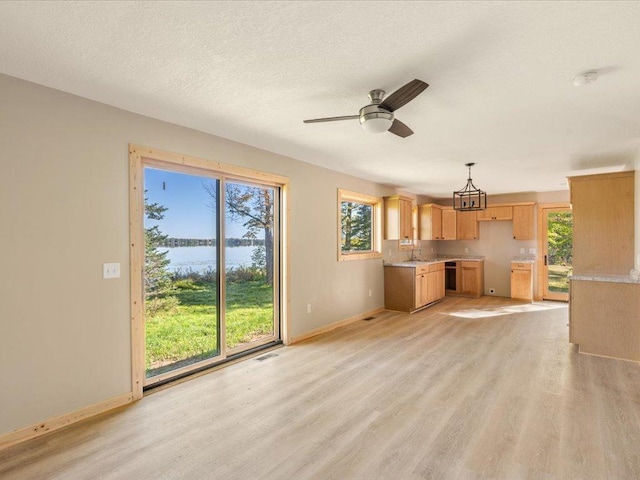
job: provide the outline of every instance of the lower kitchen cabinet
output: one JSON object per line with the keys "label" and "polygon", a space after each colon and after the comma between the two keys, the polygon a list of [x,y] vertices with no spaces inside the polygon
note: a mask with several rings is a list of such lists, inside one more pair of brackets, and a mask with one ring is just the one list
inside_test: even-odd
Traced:
{"label": "lower kitchen cabinet", "polygon": [[413,312],[445,297],[444,270],[444,263],[433,263],[413,267],[389,266],[384,266],[385,286],[385,308],[389,310],[395,310],[409,312]]}
{"label": "lower kitchen cabinet", "polygon": [[484,295],[484,261],[461,261],[460,264],[459,272],[461,276],[460,287],[460,294],[466,296],[478,298]]}
{"label": "lower kitchen cabinet", "polygon": [[531,263],[515,262],[511,262],[511,298],[532,301],[533,299],[533,274],[532,270],[533,264]]}
{"label": "lower kitchen cabinet", "polygon": [[[569,342],[579,345],[579,352],[583,353],[640,362],[640,300],[640,284],[615,281],[615,277],[624,277],[620,275],[597,275],[588,280],[579,280],[575,277],[570,280],[569,328]],[[605,280],[608,277],[614,277],[602,282],[597,279]]]}

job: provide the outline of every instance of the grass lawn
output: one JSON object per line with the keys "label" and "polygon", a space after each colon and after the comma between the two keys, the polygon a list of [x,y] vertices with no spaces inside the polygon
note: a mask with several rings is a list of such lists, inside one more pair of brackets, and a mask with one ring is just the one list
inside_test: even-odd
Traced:
{"label": "grass lawn", "polygon": [[548,273],[549,291],[556,292],[569,293],[569,282],[568,278],[572,273],[572,266],[554,265],[548,265]]}
{"label": "grass lawn", "polygon": [[[191,364],[216,355],[218,350],[217,327],[217,310],[215,305],[216,287],[214,283],[195,282],[190,280],[181,280],[174,283],[178,289],[175,294],[181,304],[171,313],[160,313],[146,319],[146,361],[147,377],[153,376],[180,366]],[[273,332],[273,286],[260,281],[247,281],[227,284],[226,343],[228,350]]]}

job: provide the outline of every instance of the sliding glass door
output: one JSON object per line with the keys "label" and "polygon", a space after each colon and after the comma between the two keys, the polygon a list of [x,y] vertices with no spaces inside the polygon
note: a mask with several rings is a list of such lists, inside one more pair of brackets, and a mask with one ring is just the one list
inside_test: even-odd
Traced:
{"label": "sliding glass door", "polygon": [[279,203],[276,189],[271,187],[226,181],[224,194],[225,202],[225,341],[228,352],[236,353],[273,340],[279,337],[278,327],[280,323],[276,321],[277,303],[278,253],[278,240],[276,218]]}
{"label": "sliding glass door", "polygon": [[279,188],[269,185],[237,182],[223,177],[217,178],[208,172],[183,171],[146,165],[143,169],[144,183],[144,257],[143,268],[145,356],[145,385],[149,386],[223,360],[239,353],[279,340]]}

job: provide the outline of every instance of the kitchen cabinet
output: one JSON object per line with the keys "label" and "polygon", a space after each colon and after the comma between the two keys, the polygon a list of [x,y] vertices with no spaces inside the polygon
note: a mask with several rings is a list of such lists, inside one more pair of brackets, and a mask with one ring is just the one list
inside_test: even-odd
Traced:
{"label": "kitchen cabinet", "polygon": [[569,324],[569,342],[579,345],[579,352],[583,353],[640,362],[640,304],[640,284],[616,281],[616,275],[575,278],[570,280]]}
{"label": "kitchen cabinet", "polygon": [[384,240],[400,240],[401,242],[411,243],[413,238],[412,213],[412,199],[400,196],[393,196],[389,197],[384,197]]}
{"label": "kitchen cabinet", "polygon": [[477,210],[477,221],[494,221],[513,220],[513,207],[509,205],[504,206],[497,206],[489,207],[484,210]]}
{"label": "kitchen cabinet", "polygon": [[436,263],[420,265],[415,267],[395,266],[384,266],[385,288],[385,308],[389,310],[395,310],[409,312],[413,312],[445,297],[444,284],[444,263]]}
{"label": "kitchen cabinet", "polygon": [[484,294],[484,262],[480,261],[461,261],[458,271],[461,276],[460,286],[461,290],[460,294],[466,296],[478,298]]}
{"label": "kitchen cabinet", "polygon": [[628,274],[630,269],[634,268],[634,171],[605,174],[569,177],[573,222],[573,249],[572,258],[574,275],[587,274]]}
{"label": "kitchen cabinet", "polygon": [[457,240],[457,211],[452,208],[442,208],[442,240]]}
{"label": "kitchen cabinet", "polygon": [[533,263],[525,262],[515,262],[511,262],[511,298],[532,301],[533,299]]}
{"label": "kitchen cabinet", "polygon": [[535,239],[534,232],[534,204],[529,205],[513,205],[513,238],[517,240],[530,240]]}
{"label": "kitchen cabinet", "polygon": [[419,206],[419,240],[457,240],[457,223],[456,210],[449,207],[444,207],[433,204],[425,204]]}
{"label": "kitchen cabinet", "polygon": [[442,240],[442,207],[434,204],[423,204],[418,207],[418,218],[419,229],[418,240]]}
{"label": "kitchen cabinet", "polygon": [[456,260],[458,261],[450,261],[445,263],[445,272],[446,277],[445,282],[446,294],[453,296],[464,296],[478,298],[484,295],[484,260],[474,261]]}
{"label": "kitchen cabinet", "polygon": [[456,238],[459,240],[475,240],[479,238],[479,231],[477,219],[477,211],[457,211],[457,216],[456,220],[457,226],[457,231]]}

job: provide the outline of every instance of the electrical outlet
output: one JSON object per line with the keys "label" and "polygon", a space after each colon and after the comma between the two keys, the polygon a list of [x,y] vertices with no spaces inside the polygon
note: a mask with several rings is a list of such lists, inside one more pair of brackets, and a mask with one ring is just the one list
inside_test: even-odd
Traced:
{"label": "electrical outlet", "polygon": [[529,254],[535,255],[536,253],[536,248],[529,248]]}
{"label": "electrical outlet", "polygon": [[372,297],[372,289],[369,289],[368,292],[368,297]]}
{"label": "electrical outlet", "polygon": [[525,254],[525,248],[520,248],[520,254]]}
{"label": "electrical outlet", "polygon": [[431,253],[434,253],[434,249],[435,248],[431,247]]}
{"label": "electrical outlet", "polygon": [[120,263],[104,263],[103,266],[103,279],[107,279],[118,278],[120,277]]}
{"label": "electrical outlet", "polygon": [[469,253],[469,250],[466,246],[464,249],[464,253],[467,254]]}
{"label": "electrical outlet", "polygon": [[495,294],[495,290],[494,288],[490,288],[489,291],[490,294]]}
{"label": "electrical outlet", "polygon": [[311,304],[307,304],[307,314],[310,314],[312,310],[312,306]]}

